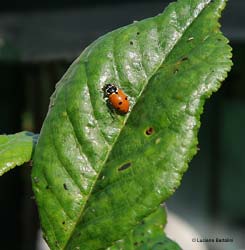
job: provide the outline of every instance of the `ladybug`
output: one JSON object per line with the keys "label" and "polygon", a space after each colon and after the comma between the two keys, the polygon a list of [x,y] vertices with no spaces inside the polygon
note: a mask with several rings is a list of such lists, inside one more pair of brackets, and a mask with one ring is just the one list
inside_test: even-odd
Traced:
{"label": "ladybug", "polygon": [[125,114],[129,111],[129,101],[127,96],[123,91],[112,84],[106,84],[103,89],[106,97],[108,98],[109,103],[112,107],[120,112],[120,113]]}

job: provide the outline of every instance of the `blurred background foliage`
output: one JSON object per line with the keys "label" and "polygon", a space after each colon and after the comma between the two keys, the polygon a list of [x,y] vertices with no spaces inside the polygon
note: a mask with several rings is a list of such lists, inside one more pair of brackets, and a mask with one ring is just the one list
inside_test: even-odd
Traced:
{"label": "blurred background foliage", "polygon": [[[47,111],[50,96],[54,90],[55,84],[61,77],[72,62],[88,44],[101,35],[123,25],[160,13],[170,1],[148,1],[136,0],[132,1],[106,0],[76,0],[32,1],[2,0],[0,8],[0,112],[0,133],[14,133],[24,129],[39,133]],[[234,67],[220,90],[206,103],[199,136],[199,151],[191,163],[189,170],[185,175],[181,187],[167,203],[169,209],[176,213],[188,222],[204,237],[214,237],[219,236],[233,238],[235,243],[227,245],[210,245],[209,250],[228,249],[245,249],[245,201],[244,197],[245,183],[245,155],[243,151],[245,147],[245,41],[245,23],[243,15],[245,4],[242,0],[231,0],[228,5],[222,19],[223,31],[230,40],[233,48],[233,57]],[[0,236],[0,248],[8,250],[35,250],[36,232],[39,226],[36,208],[31,189],[30,174],[31,168],[17,168],[0,178],[0,219],[1,223]]]}

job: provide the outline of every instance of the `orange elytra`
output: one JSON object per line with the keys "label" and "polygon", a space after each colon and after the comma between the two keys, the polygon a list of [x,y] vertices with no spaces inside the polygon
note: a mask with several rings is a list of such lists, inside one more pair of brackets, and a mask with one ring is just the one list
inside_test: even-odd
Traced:
{"label": "orange elytra", "polygon": [[106,84],[103,89],[104,89],[106,97],[108,98],[109,102],[113,108],[119,111],[120,113],[125,114],[129,111],[129,101],[127,96],[123,91],[112,84]]}

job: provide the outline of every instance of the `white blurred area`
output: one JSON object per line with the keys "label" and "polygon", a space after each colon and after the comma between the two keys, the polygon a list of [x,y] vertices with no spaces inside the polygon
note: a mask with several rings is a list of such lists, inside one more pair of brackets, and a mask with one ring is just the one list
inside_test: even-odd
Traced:
{"label": "white blurred area", "polygon": [[[168,209],[168,223],[165,230],[167,235],[174,240],[181,246],[183,250],[245,250],[245,229],[237,226],[231,226],[231,224],[226,221],[218,220],[215,221],[208,216],[203,214],[199,212],[195,212],[191,211],[189,206],[189,211],[182,208],[182,216],[178,215],[171,210],[170,212]],[[234,242],[216,242],[216,237],[217,239],[232,239]],[[215,242],[209,242],[205,243],[199,241],[213,239]]]}
{"label": "white blurred area", "polygon": [[177,242],[183,250],[208,250],[205,243],[199,244],[192,242],[192,239],[201,238],[198,232],[189,224],[184,220],[175,214],[169,211],[168,212],[168,218],[167,216],[168,222],[165,231],[168,237],[173,240]]}
{"label": "white blurred area", "polygon": [[39,230],[37,240],[37,245],[36,250],[49,250],[49,248],[45,241],[44,240],[42,236],[42,234],[41,230]]}

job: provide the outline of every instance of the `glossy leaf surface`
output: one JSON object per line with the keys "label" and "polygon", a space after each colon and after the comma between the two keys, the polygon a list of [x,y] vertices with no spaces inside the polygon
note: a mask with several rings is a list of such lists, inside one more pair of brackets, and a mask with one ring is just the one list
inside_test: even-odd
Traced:
{"label": "glossy leaf surface", "polygon": [[[114,31],[98,39],[88,47],[72,65],[58,84],[56,90],[51,99],[50,108],[43,126],[34,157],[33,180],[33,187],[39,208],[39,212],[45,237],[51,249],[82,250],[94,250],[105,249],[121,239],[143,219],[156,210],[158,206],[172,194],[179,185],[181,178],[196,150],[199,122],[205,99],[220,87],[220,83],[226,76],[231,66],[231,49],[227,44],[227,39],[220,33],[218,19],[225,4],[225,0],[180,0],[167,7],[163,14],[130,25]],[[131,104],[129,113],[125,115],[111,112],[106,104],[102,88],[107,83],[114,83],[128,95]]]}
{"label": "glossy leaf surface", "polygon": [[0,176],[2,175],[13,168],[31,160],[32,154],[36,143],[37,137],[37,135],[32,134],[34,133],[24,131],[24,132],[17,133],[12,135],[0,135]]}

